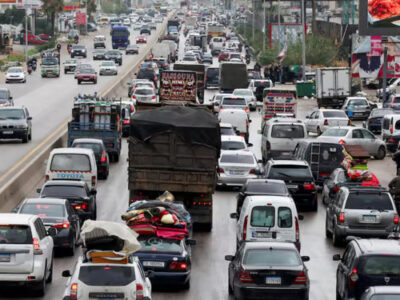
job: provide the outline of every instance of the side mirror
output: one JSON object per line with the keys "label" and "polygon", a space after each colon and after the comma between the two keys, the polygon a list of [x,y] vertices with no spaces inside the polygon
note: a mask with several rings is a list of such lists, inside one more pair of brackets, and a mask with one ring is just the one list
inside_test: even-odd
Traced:
{"label": "side mirror", "polygon": [[96,195],[97,194],[97,190],[93,189],[90,191],[91,196],[92,195]]}
{"label": "side mirror", "polygon": [[253,147],[253,144],[251,143],[247,143],[248,148],[249,147]]}
{"label": "side mirror", "polygon": [[340,261],[341,259],[341,258],[340,254],[337,254],[333,255],[333,260],[336,261]]}
{"label": "side mirror", "polygon": [[226,255],[225,258],[226,261],[233,261],[235,257],[236,256],[230,255]]}
{"label": "side mirror", "polygon": [[41,192],[41,188],[37,188],[39,189],[36,189],[36,191],[39,195]]}
{"label": "side mirror", "polygon": [[310,257],[308,256],[301,256],[302,261],[305,262],[310,261]]}
{"label": "side mirror", "polygon": [[304,216],[302,215],[298,215],[298,219],[300,220],[304,220]]}
{"label": "side mirror", "polygon": [[188,239],[185,241],[186,245],[191,245],[192,246],[196,245],[196,240],[190,239]]}
{"label": "side mirror", "polygon": [[231,213],[230,216],[230,218],[234,219],[238,219],[238,214],[236,213]]}
{"label": "side mirror", "polygon": [[52,237],[55,237],[57,235],[57,231],[54,227],[50,227],[47,231],[48,235]]}
{"label": "side mirror", "polygon": [[145,276],[150,279],[154,278],[154,271],[150,270],[146,271],[145,272]]}
{"label": "side mirror", "polygon": [[62,277],[71,277],[72,276],[69,270],[64,270],[62,273]]}
{"label": "side mirror", "polygon": [[13,98],[14,97],[10,96],[9,99],[12,100]]}
{"label": "side mirror", "polygon": [[264,160],[260,159],[256,161],[261,164],[264,162],[262,161]]}
{"label": "side mirror", "polygon": [[240,131],[239,130],[235,130],[235,133],[238,135],[240,135]]}
{"label": "side mirror", "polygon": [[32,117],[28,117],[27,120],[32,120]]}
{"label": "side mirror", "polygon": [[249,119],[248,122],[251,123],[252,121],[253,120]]}

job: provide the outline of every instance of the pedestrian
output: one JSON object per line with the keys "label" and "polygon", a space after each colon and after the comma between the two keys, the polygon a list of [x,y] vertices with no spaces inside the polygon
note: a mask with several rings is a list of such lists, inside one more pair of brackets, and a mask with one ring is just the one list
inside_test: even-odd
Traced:
{"label": "pedestrian", "polygon": [[392,158],[393,162],[394,160],[396,164],[396,175],[399,176],[400,176],[400,149],[399,149],[393,154]]}
{"label": "pedestrian", "polygon": [[264,66],[264,69],[263,74],[265,79],[268,79],[270,76],[269,71],[269,67],[268,66]]}
{"label": "pedestrian", "polygon": [[261,70],[261,66],[257,61],[254,66],[254,70],[256,71],[260,71]]}

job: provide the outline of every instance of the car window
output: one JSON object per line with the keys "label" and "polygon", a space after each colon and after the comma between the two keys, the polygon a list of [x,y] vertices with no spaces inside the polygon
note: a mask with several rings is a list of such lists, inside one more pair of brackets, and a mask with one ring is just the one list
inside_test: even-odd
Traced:
{"label": "car window", "polygon": [[135,272],[134,268],[130,266],[116,266],[109,264],[111,265],[107,265],[93,266],[94,265],[86,266],[81,266],[79,273],[79,280],[85,284],[89,286],[125,286],[131,283],[136,279]]}
{"label": "car window", "polygon": [[336,128],[329,128],[320,136],[327,136],[342,137],[346,136],[348,132],[348,129]]}
{"label": "car window", "polygon": [[398,130],[400,129],[400,120],[399,120],[397,121],[396,121],[395,125],[395,129]]}
{"label": "car window", "polygon": [[249,266],[297,266],[301,265],[301,261],[299,256],[295,250],[271,249],[248,249],[245,253],[243,260],[243,264]]}
{"label": "car window", "polygon": [[229,127],[221,127],[220,130],[221,131],[221,135],[235,135],[235,130],[234,132],[233,128]]}
{"label": "car window", "polygon": [[277,182],[274,182],[270,180],[266,180],[266,182],[257,182],[249,181],[247,185],[246,192],[249,193],[255,194],[259,193],[261,194],[266,193],[274,195],[284,195],[288,193],[288,191],[286,187],[286,184]]}
{"label": "car window", "polygon": [[353,130],[352,133],[352,138],[356,139],[360,139],[363,138],[363,135],[361,130]]}
{"label": "car window", "polygon": [[278,227],[283,228],[291,228],[292,226],[292,212],[290,208],[288,207],[279,207],[278,212]]}
{"label": "car window", "polygon": [[398,300],[400,298],[400,294],[390,294],[384,293],[386,294],[376,294],[371,296],[370,300]]}
{"label": "car window", "polygon": [[388,130],[390,126],[390,119],[388,118],[384,118],[382,127],[384,128],[382,129],[386,129]]}
{"label": "car window", "polygon": [[35,222],[34,224],[40,240],[41,240],[47,236],[46,230],[41,219],[39,217]]}
{"label": "car window", "polygon": [[271,206],[257,206],[252,209],[250,225],[256,227],[273,227],[275,223],[275,207]]}
{"label": "car window", "polygon": [[79,154],[55,154],[53,157],[51,164],[50,170],[53,171],[63,171],[67,170],[71,171],[75,171],[90,172],[91,170],[90,160],[88,156],[87,155]]}
{"label": "car window", "polygon": [[65,215],[65,209],[63,205],[59,204],[51,204],[43,203],[39,204],[35,203],[27,203],[22,206],[20,213],[27,214],[31,214],[36,215],[42,218],[49,217],[64,217]]}
{"label": "car window", "polygon": [[394,103],[400,103],[400,97],[394,97],[393,102]]}
{"label": "car window", "polygon": [[359,272],[362,274],[373,275],[378,276],[376,275],[387,276],[400,276],[400,255],[373,255],[371,256],[363,256],[360,260]]}
{"label": "car window", "polygon": [[292,178],[312,178],[312,175],[310,170],[308,166],[296,165],[273,165],[270,170],[268,177],[272,179],[277,179],[286,180]]}
{"label": "car window", "polygon": [[27,225],[17,225],[5,224],[1,224],[0,227],[0,244],[32,244],[32,235],[30,227]]}
{"label": "car window", "polygon": [[19,120],[20,119],[24,119],[25,117],[25,115],[23,109],[0,109],[0,120],[11,119]]}
{"label": "car window", "polygon": [[235,141],[222,141],[221,144],[221,150],[237,150],[246,149],[246,147],[244,143],[243,142]]}
{"label": "car window", "polygon": [[84,187],[85,186],[64,185],[66,186],[60,185],[46,185],[43,189],[41,193],[41,197],[45,197],[64,198],[79,198],[86,197],[87,193]]}
{"label": "car window", "polygon": [[347,266],[347,267],[351,267],[350,266],[352,260],[352,257],[354,257],[354,249],[349,245],[346,249],[343,255],[343,259],[342,260],[343,264]]}
{"label": "car window", "polygon": [[388,194],[384,193],[365,193],[351,192],[346,202],[345,209],[354,209],[377,210],[382,211],[387,210],[394,210],[391,199],[389,198]]}
{"label": "car window", "polygon": [[368,131],[366,130],[361,130],[362,134],[363,134],[363,138],[366,139],[375,139],[374,135]]}
{"label": "car window", "polygon": [[348,106],[352,106],[350,105],[357,106],[361,106],[368,105],[368,104],[367,100],[363,99],[353,99],[348,102]]}
{"label": "car window", "polygon": [[76,148],[91,149],[96,154],[102,153],[102,149],[103,151],[101,144],[95,143],[87,143],[81,142],[83,143],[77,143],[73,144],[73,147]]}
{"label": "car window", "polygon": [[347,118],[347,117],[344,111],[338,110],[336,111],[325,111],[321,113],[323,113],[323,117],[326,118]]}
{"label": "car window", "polygon": [[155,92],[151,89],[136,89],[134,93],[136,94],[134,95],[153,95],[154,93]]}
{"label": "car window", "polygon": [[302,125],[286,124],[277,124],[272,126],[272,128],[271,137],[276,138],[304,138],[305,134],[305,131]]}
{"label": "car window", "polygon": [[169,252],[180,253],[182,250],[181,245],[181,241],[178,239],[163,239],[156,237],[139,237],[138,239],[141,245],[140,253],[141,252],[149,252],[153,253],[162,252]]}
{"label": "car window", "polygon": [[247,104],[245,99],[230,99],[224,98],[222,101],[222,105],[233,105],[246,106]]}

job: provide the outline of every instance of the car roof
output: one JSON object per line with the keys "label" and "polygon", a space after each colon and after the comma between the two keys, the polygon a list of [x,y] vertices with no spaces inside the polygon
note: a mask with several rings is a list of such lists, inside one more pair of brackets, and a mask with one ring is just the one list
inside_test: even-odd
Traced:
{"label": "car roof", "polygon": [[23,225],[24,224],[28,224],[33,218],[37,217],[36,215],[26,214],[5,213],[0,213],[0,223],[5,224],[19,224]]}
{"label": "car roof", "polygon": [[221,158],[224,155],[243,155],[250,156],[254,157],[254,155],[251,151],[245,150],[224,150],[221,154]]}
{"label": "car roof", "polygon": [[400,286],[373,286],[368,289],[372,292],[374,293],[372,294],[385,294],[400,293]]}
{"label": "car roof", "polygon": [[89,155],[93,154],[93,150],[89,149],[81,148],[56,148],[51,151],[51,154],[85,154]]}
{"label": "car roof", "polygon": [[236,136],[226,135],[222,135],[221,138],[221,142],[224,141],[236,141],[245,143],[245,139],[241,136]]}
{"label": "car roof", "polygon": [[304,124],[302,120],[300,120],[292,118],[271,118],[271,119],[267,121],[269,123],[273,125],[274,124],[289,124],[298,125],[302,125]]}
{"label": "car roof", "polygon": [[63,205],[69,200],[57,198],[28,198],[23,201],[23,204],[31,203],[34,204],[44,203],[49,204],[61,204]]}
{"label": "car roof", "polygon": [[286,242],[245,242],[245,248],[246,250],[251,249],[270,249],[289,250],[293,250],[297,251],[296,247],[295,247],[294,243]]}
{"label": "car roof", "polygon": [[81,186],[83,187],[88,184],[84,181],[65,180],[64,180],[52,180],[45,182],[43,186]]}
{"label": "car roof", "polygon": [[383,254],[381,255],[389,254],[400,255],[400,243],[398,240],[394,240],[386,239],[388,240],[380,239],[358,239],[354,240],[353,239],[353,243],[356,243],[360,248],[363,253],[364,254],[368,255],[373,254]]}
{"label": "car roof", "polygon": [[25,107],[12,106],[10,107],[1,107],[0,109],[3,110],[10,110],[15,109],[13,110],[18,109],[19,109],[23,110],[24,108]]}
{"label": "car roof", "polygon": [[74,139],[73,144],[78,143],[88,143],[103,144],[103,140],[99,139],[91,138],[80,138],[78,139]]}
{"label": "car roof", "polygon": [[347,97],[347,100],[351,100],[360,99],[367,100],[368,101],[366,97],[362,96],[354,96],[352,97]]}
{"label": "car roof", "polygon": [[272,183],[273,183],[285,185],[287,184],[282,180],[278,179],[268,179],[258,178],[256,179],[248,179],[246,183],[246,185],[250,183],[267,183],[265,184]]}
{"label": "car roof", "polygon": [[288,165],[305,166],[309,166],[307,162],[306,161],[298,160],[274,160],[272,159],[268,161],[273,165]]}

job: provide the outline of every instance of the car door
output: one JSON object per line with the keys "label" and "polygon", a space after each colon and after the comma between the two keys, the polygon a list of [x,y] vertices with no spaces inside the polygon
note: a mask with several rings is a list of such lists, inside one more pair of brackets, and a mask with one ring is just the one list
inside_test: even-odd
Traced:
{"label": "car door", "polygon": [[240,265],[240,261],[242,257],[244,246],[244,244],[242,244],[242,246],[236,251],[235,256],[232,262],[230,263],[229,264],[229,279],[232,289],[234,288],[233,283],[235,276],[236,273],[239,272]]}
{"label": "car door", "polygon": [[306,126],[307,131],[312,131],[312,125],[314,116],[316,112],[312,112],[304,122]]}
{"label": "car door", "polygon": [[353,129],[350,134],[351,135],[350,138],[346,139],[346,144],[351,145],[360,145],[364,146],[364,142],[365,143],[361,129]]}
{"label": "car door", "polygon": [[355,254],[353,247],[350,243],[346,248],[341,261],[339,262],[337,270],[337,286],[339,294],[343,297],[341,298],[343,298],[347,289],[348,276],[350,267],[351,266],[352,258],[354,258]]}
{"label": "car door", "polygon": [[363,145],[364,149],[372,155],[376,155],[378,152],[379,145],[378,141],[373,134],[366,129],[361,129],[361,130],[363,137]]}

